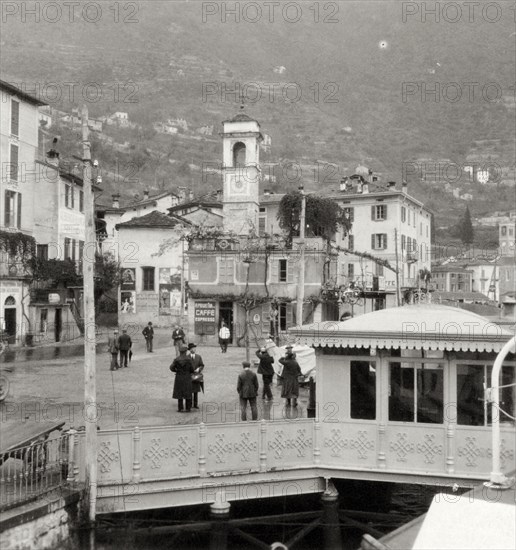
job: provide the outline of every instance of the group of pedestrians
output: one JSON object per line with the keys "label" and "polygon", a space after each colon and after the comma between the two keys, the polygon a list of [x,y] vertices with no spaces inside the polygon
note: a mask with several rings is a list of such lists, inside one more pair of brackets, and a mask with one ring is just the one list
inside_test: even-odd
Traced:
{"label": "group of pedestrians", "polygon": [[196,343],[191,343],[187,345],[183,343],[178,345],[178,355],[169,367],[171,371],[175,373],[175,377],[172,398],[178,400],[178,412],[190,412],[192,408],[198,409],[198,394],[202,390],[204,394],[204,380],[202,372],[204,369],[204,365],[202,357],[196,353]]}
{"label": "group of pedestrians", "polygon": [[[241,421],[247,421],[247,407],[250,406],[252,420],[257,420],[258,416],[257,405],[256,401],[259,391],[259,384],[257,374],[252,371],[250,362],[244,361],[242,364],[243,368],[243,372],[239,374],[237,384],[237,391],[239,395],[241,415]],[[281,397],[286,399],[286,407],[297,407],[297,399],[299,395],[299,380],[302,375],[300,367],[293,352],[293,348],[289,344],[286,348],[285,357],[280,358],[279,362],[283,367],[281,372],[282,388]],[[262,375],[262,400],[273,401],[271,387],[275,371],[273,367],[274,359],[267,351],[266,347],[262,347],[256,352],[259,362],[257,373]]]}
{"label": "group of pedestrians", "polygon": [[[127,368],[132,357],[132,338],[127,334],[127,330],[122,330],[122,334],[120,336],[118,329],[115,329],[112,336],[108,337],[108,350],[111,355],[110,371],[113,371],[122,368]],[[120,356],[120,362],[118,361]]]}

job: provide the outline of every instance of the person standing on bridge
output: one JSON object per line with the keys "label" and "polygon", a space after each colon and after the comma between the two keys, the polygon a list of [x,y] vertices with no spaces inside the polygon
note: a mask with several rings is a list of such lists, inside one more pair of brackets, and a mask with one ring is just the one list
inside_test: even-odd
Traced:
{"label": "person standing on bridge", "polygon": [[[179,344],[179,356],[175,358],[173,362],[170,366],[170,370],[176,374],[174,384],[173,393],[172,398],[178,400],[178,412],[191,412],[192,402],[192,375],[194,372],[194,367],[190,356],[187,356],[187,346],[183,344]],[[186,411],[183,406],[183,400],[185,403]]]}
{"label": "person standing on bridge", "polygon": [[257,420],[258,416],[257,405],[256,403],[259,386],[257,375],[252,371],[250,362],[244,361],[242,364],[244,370],[239,375],[237,385],[237,391],[239,395],[241,414],[241,421],[247,421],[247,404],[250,404],[252,416],[252,421]]}
{"label": "person standing on bridge", "polygon": [[292,350],[293,349],[291,345],[286,345],[286,353],[285,357],[279,359],[279,361],[283,366],[281,375],[283,379],[283,385],[281,397],[286,399],[286,406],[288,407],[292,406],[297,408],[297,399],[299,395],[299,379],[302,375],[301,369]]}
{"label": "person standing on bridge", "polygon": [[202,372],[204,368],[203,358],[195,352],[197,351],[195,343],[188,343],[188,353],[190,357],[194,367],[194,372],[192,375],[193,408],[198,410],[198,393],[202,390],[204,394],[204,381]]}

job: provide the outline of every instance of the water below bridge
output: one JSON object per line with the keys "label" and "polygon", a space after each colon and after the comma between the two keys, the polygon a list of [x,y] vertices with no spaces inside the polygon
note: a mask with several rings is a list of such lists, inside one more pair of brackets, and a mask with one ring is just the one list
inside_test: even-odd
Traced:
{"label": "water below bridge", "polygon": [[[208,505],[201,507],[187,507],[180,509],[165,509],[99,517],[95,550],[163,550],[173,548],[180,550],[198,550],[210,548],[210,531],[201,527],[210,521]],[[376,538],[393,530],[427,511],[433,497],[440,489],[433,487],[420,485],[335,481],[339,494],[339,509],[351,518],[351,523],[358,521],[366,526],[363,530],[355,524],[342,527],[343,550],[355,550],[359,548],[362,535],[367,529]],[[244,524],[239,523],[236,531],[228,530],[227,549],[250,550],[259,547],[243,539],[237,531],[242,531],[269,545],[275,542],[287,542],[312,520],[309,514],[321,511],[320,495],[314,494],[271,499],[233,502],[231,506],[231,521],[255,518],[258,520]],[[322,549],[322,527],[317,527],[294,545],[296,550]],[[167,527],[183,525],[191,522],[199,523],[200,529],[180,532],[167,531]],[[280,516],[272,521],[264,520],[262,516]],[[299,517],[291,517],[297,513]]]}

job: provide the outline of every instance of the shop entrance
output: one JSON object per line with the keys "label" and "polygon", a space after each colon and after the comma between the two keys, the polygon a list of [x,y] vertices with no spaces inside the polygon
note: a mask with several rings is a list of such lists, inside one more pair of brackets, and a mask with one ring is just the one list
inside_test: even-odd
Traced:
{"label": "shop entrance", "polygon": [[16,304],[15,300],[11,295],[4,301],[4,313],[5,329],[5,333],[8,338],[9,344],[14,345],[16,340],[17,321],[16,310]]}
{"label": "shop entrance", "polygon": [[233,302],[219,302],[219,330],[223,320],[226,325],[230,330],[231,335],[230,338],[229,343],[234,343],[234,336],[235,328],[237,328],[233,326]]}

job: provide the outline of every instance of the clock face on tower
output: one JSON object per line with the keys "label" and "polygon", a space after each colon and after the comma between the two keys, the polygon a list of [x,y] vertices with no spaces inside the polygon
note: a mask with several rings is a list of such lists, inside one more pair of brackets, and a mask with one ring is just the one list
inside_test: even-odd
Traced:
{"label": "clock face on tower", "polygon": [[242,179],[238,178],[233,178],[230,184],[230,192],[233,194],[241,195],[243,194],[247,194],[247,186],[246,182]]}

